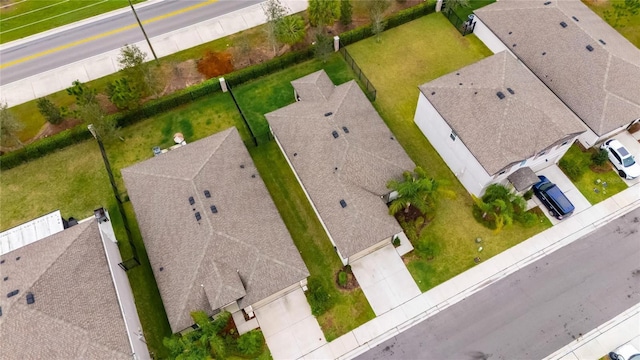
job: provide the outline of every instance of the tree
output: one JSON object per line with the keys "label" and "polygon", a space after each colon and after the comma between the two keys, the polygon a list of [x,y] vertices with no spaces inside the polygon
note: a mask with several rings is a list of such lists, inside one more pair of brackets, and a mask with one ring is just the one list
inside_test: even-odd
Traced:
{"label": "tree", "polygon": [[381,41],[381,37],[380,36],[383,31],[385,27],[384,16],[384,12],[389,8],[391,4],[391,0],[369,0],[366,4],[369,14],[372,28],[371,32],[375,35],[377,43]]}
{"label": "tree", "polygon": [[23,146],[23,144],[20,140],[16,133],[20,132],[24,128],[24,124],[19,121],[12,112],[8,109],[8,105],[5,103],[0,105],[0,145],[8,147],[16,146]]}
{"label": "tree", "polygon": [[67,93],[75,97],[76,101],[76,105],[79,107],[91,104],[97,103],[97,99],[96,97],[97,93],[95,89],[90,88],[78,80],[72,81],[72,87],[66,89]]}
{"label": "tree", "polygon": [[352,6],[350,2],[350,0],[341,0],[340,3],[340,20],[341,24],[346,25],[344,26],[351,24],[352,20]]}
{"label": "tree", "polygon": [[45,97],[44,97],[37,100],[37,106],[39,111],[48,122],[54,125],[60,124],[64,119],[60,110],[60,108],[55,105],[52,101]]}
{"label": "tree", "polygon": [[125,77],[131,85],[131,89],[132,89],[140,93],[137,97],[140,99],[153,93],[157,98],[157,89],[159,86],[159,77],[153,76],[152,65],[145,61],[148,55],[135,45],[125,45],[120,51],[118,58],[118,62]]}
{"label": "tree", "polygon": [[450,11],[463,7],[469,7],[469,0],[445,0],[444,5],[443,11],[448,13]]}
{"label": "tree", "polygon": [[403,172],[403,181],[391,180],[387,183],[387,188],[397,193],[397,198],[392,201],[389,206],[390,214],[394,215],[401,211],[408,213],[410,208],[413,207],[419,210],[424,215],[430,212],[434,209],[438,194],[444,192],[448,194],[450,193],[444,190],[440,190],[438,182],[434,179],[428,177],[426,172],[418,165],[413,172],[409,171]]}
{"label": "tree", "polygon": [[309,0],[309,5],[307,9],[310,25],[322,29],[331,24],[340,17],[340,5],[339,0]]}
{"label": "tree", "polygon": [[492,184],[486,190],[484,195],[480,199],[472,195],[475,205],[474,211],[485,224],[499,232],[506,226],[511,225],[515,219],[526,219],[520,216],[526,208],[526,201],[520,196],[514,193],[509,189],[503,185],[499,184]]}
{"label": "tree", "polygon": [[333,50],[332,38],[325,34],[321,31],[317,31],[315,35],[315,46],[314,50],[315,54],[315,57],[322,61],[324,63],[326,63],[329,57]]}
{"label": "tree", "polygon": [[265,14],[267,19],[266,28],[267,36],[273,48],[273,53],[276,55],[277,51],[276,49],[278,45],[278,33],[277,35],[278,24],[284,19],[288,12],[286,7],[278,0],[267,0],[264,4],[263,10]]}
{"label": "tree", "polygon": [[96,94],[96,90],[91,88],[77,80],[73,82],[73,86],[67,89],[67,93],[75,97],[76,101],[76,107],[73,112],[74,116],[82,121],[86,124],[93,124],[100,135],[107,141],[112,140],[119,137],[117,124],[114,118],[107,116],[97,100]]}
{"label": "tree", "polygon": [[285,44],[290,45],[296,44],[304,39],[306,34],[305,30],[305,26],[304,19],[299,15],[291,15],[286,17],[285,17],[277,23],[276,28],[276,37],[278,41]]}
{"label": "tree", "polygon": [[107,93],[110,100],[118,109],[127,110],[135,108],[139,105],[141,97],[141,92],[133,86],[131,84],[125,77],[118,79],[107,86]]}

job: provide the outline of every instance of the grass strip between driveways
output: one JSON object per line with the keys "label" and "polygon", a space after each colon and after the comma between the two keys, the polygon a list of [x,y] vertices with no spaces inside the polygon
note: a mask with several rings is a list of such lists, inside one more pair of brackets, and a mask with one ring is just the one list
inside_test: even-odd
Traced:
{"label": "grass strip between driveways", "polygon": [[[425,291],[474,266],[474,258],[478,256],[485,260],[550,227],[551,223],[542,215],[538,224],[528,228],[515,224],[497,233],[482,226],[472,216],[472,199],[415,124],[413,120],[418,98],[418,86],[491,55],[490,51],[473,35],[462,37],[442,14],[436,13],[384,32],[380,44],[373,39],[368,39],[349,46],[348,50],[370,80],[377,89],[377,99],[374,104],[385,121],[414,162],[422,167],[445,187],[457,193],[455,199],[440,199],[434,219],[418,234],[413,223],[406,225],[405,230],[417,250],[405,257],[409,269],[421,290]],[[478,253],[478,245],[473,241],[478,237],[482,238],[482,252]]]}
{"label": "grass strip between driveways", "polygon": [[[610,166],[608,160],[604,167],[612,170],[604,172],[595,172],[590,168],[591,160],[591,155],[595,153],[596,149],[589,149],[583,152],[577,144],[573,144],[562,159],[575,164],[583,170],[583,174],[577,181],[571,180],[579,190],[591,204],[595,204],[628,188],[627,184],[619,176]],[[566,173],[564,168],[561,166],[559,167]]]}

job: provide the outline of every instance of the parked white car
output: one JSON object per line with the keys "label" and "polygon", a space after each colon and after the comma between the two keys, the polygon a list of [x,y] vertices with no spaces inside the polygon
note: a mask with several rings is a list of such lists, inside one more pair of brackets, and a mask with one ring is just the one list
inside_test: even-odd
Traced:
{"label": "parked white car", "polygon": [[632,344],[626,344],[621,346],[612,352],[608,353],[610,360],[640,360],[640,351],[636,349]]}
{"label": "parked white car", "polygon": [[634,156],[616,139],[611,139],[602,144],[601,149],[607,150],[609,159],[618,172],[621,177],[628,179],[633,179],[640,176],[640,165],[635,160]]}

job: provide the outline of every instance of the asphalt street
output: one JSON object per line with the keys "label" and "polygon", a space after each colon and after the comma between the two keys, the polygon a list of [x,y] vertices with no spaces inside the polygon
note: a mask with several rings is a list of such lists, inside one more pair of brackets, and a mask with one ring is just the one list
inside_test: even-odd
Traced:
{"label": "asphalt street", "polygon": [[445,310],[361,355],[358,359],[541,359],[568,344],[636,304],[640,301],[640,208],[613,221],[592,233],[524,268]]}
{"label": "asphalt street", "polygon": [[[133,43],[145,40],[132,12],[128,11],[81,26],[63,31],[18,46],[4,47],[0,53],[0,57],[3,67],[0,71],[0,85],[6,84],[96,55]],[[262,2],[258,0],[197,0],[166,0],[141,8],[137,12],[141,22],[148,22],[143,26],[149,37],[157,36]]]}

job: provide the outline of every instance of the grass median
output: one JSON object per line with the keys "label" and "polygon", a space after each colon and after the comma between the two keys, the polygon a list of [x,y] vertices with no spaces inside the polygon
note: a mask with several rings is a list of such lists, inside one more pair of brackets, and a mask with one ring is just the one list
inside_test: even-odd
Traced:
{"label": "grass median", "polygon": [[[454,199],[443,199],[439,201],[435,217],[412,241],[430,250],[426,254],[412,253],[405,258],[408,267],[421,290],[425,291],[474,266],[474,258],[479,256],[483,261],[551,226],[550,222],[542,217],[540,222],[529,228],[515,224],[497,233],[482,226],[472,217],[473,200],[415,124],[413,120],[418,98],[418,86],[491,55],[490,51],[473,35],[462,37],[442,14],[436,13],[384,32],[380,44],[373,39],[368,39],[349,46],[348,50],[377,90],[376,108],[414,162],[422,167],[445,187],[457,193]],[[474,240],[482,237],[482,253],[478,253],[478,245]],[[407,229],[408,234],[414,229]]]}

